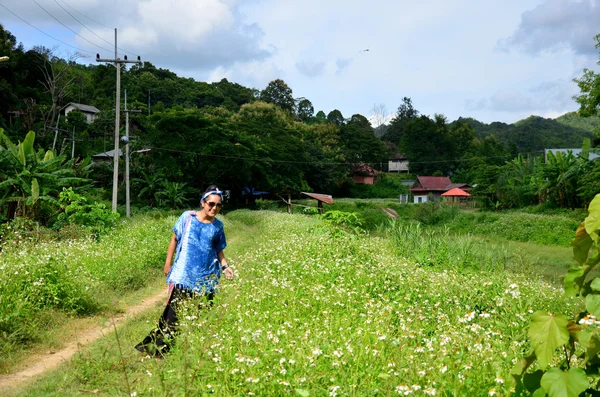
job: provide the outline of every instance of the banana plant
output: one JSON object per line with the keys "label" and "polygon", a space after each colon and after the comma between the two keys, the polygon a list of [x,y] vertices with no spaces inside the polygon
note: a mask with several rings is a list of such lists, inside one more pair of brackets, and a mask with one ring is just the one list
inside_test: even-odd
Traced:
{"label": "banana plant", "polygon": [[31,130],[22,142],[15,144],[0,130],[0,207],[8,206],[7,218],[11,219],[18,215],[34,218],[38,209],[40,200],[50,202],[58,207],[57,197],[62,188],[84,183],[88,179],[75,177],[75,171],[66,162],[65,156],[56,156],[52,150],[45,151],[41,149],[36,152],[34,148],[35,133]]}

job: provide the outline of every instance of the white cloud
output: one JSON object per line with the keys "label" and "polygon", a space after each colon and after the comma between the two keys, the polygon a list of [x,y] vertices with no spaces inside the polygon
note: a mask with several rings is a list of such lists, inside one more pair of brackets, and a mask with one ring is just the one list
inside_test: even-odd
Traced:
{"label": "white cloud", "polygon": [[494,110],[509,112],[534,110],[533,101],[530,97],[524,95],[517,90],[502,90],[493,94],[489,99],[489,107]]}
{"label": "white cloud", "polygon": [[[137,13],[140,17],[139,30],[143,32],[157,32],[162,35],[166,34],[173,39],[172,45],[180,51],[187,47],[195,45],[198,41],[203,42],[210,36],[210,32],[217,29],[226,31],[231,30],[235,19],[229,6],[218,0],[150,0],[137,3]],[[137,24],[131,27],[135,29]]]}
{"label": "white cloud", "polygon": [[[405,95],[411,97],[417,109],[424,114],[443,113],[451,120],[468,114],[483,121],[510,120],[533,113],[544,114],[559,113],[577,108],[571,97],[578,92],[571,79],[581,75],[583,68],[594,67],[599,55],[593,47],[593,35],[600,33],[598,0],[508,0],[493,2],[470,0],[403,2],[388,0],[327,0],[77,0],[56,0],[110,43],[103,42],[77,23],[52,0],[36,0],[54,15],[82,36],[104,48],[100,49],[73,35],[32,2],[20,0],[0,0],[8,7],[39,28],[71,44],[100,53],[105,58],[113,56],[114,25],[119,26],[119,55],[137,55],[161,68],[167,68],[181,76],[217,82],[223,78],[246,86],[262,89],[273,79],[281,78],[292,88],[295,96],[308,98],[317,110],[339,109],[345,115],[359,114],[369,115],[373,103],[385,103],[389,109],[396,109]],[[39,44],[57,44],[1,9],[3,24],[29,47]],[[503,36],[505,48],[513,51],[496,51],[496,45]],[[101,24],[91,21],[69,8],[67,4]]]}
{"label": "white cloud", "polygon": [[324,73],[325,69],[325,63],[321,61],[302,61],[296,63],[296,68],[299,72],[308,77],[315,77],[320,75]]}
{"label": "white cloud", "polygon": [[568,112],[561,112],[551,111],[553,112],[549,112],[541,114],[541,117],[546,118],[555,119],[563,115]]}
{"label": "white cloud", "polygon": [[600,20],[600,4],[595,0],[546,0],[532,10],[526,11],[522,14],[521,21],[516,31],[508,38],[499,42],[499,47],[504,49],[517,48],[532,54],[539,54],[545,51],[561,51],[568,50],[577,54],[597,57],[598,52],[594,47],[594,37],[600,33],[600,28],[598,24]]}
{"label": "white cloud", "polygon": [[578,93],[577,87],[573,82],[562,79],[551,81],[546,81],[535,84],[528,89],[524,91],[520,89],[502,90],[497,91],[489,97],[485,98],[467,100],[465,103],[465,109],[469,111],[483,111],[485,110],[497,112],[515,113],[519,114],[529,112],[535,114],[556,114],[560,115],[576,109],[576,105],[572,97]]}
{"label": "white cloud", "polygon": [[[240,0],[120,0],[114,3],[88,0],[75,3],[62,0],[36,0],[46,11],[34,4],[20,0],[5,0],[3,5],[30,23],[43,27],[48,24],[59,26],[62,31],[68,30],[51,18],[50,14],[80,35],[73,39],[76,46],[94,53],[99,52],[105,59],[113,55],[114,30],[106,26],[116,25],[121,27],[118,31],[118,44],[120,57],[127,51],[129,56],[141,55],[143,59],[166,68],[207,72],[219,66],[226,67],[237,62],[249,62],[266,59],[272,55],[274,48],[262,45],[264,34],[256,23],[245,23],[239,12]],[[7,16],[14,21],[21,21],[11,14]]]}
{"label": "white cloud", "polygon": [[336,74],[339,74],[343,72],[346,68],[350,66],[353,60],[351,59],[337,59],[336,62]]}
{"label": "white cloud", "polygon": [[271,61],[254,61],[246,63],[238,63],[228,66],[227,68],[220,66],[210,71],[206,80],[209,82],[215,82],[225,78],[232,82],[236,82],[245,86],[255,88],[262,90],[267,86],[269,82],[278,78],[285,74],[282,70],[278,68]]}

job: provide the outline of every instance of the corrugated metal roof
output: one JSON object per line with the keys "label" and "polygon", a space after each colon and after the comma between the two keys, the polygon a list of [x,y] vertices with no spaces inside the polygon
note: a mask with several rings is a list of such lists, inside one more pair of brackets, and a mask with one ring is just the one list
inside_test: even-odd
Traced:
{"label": "corrugated metal roof", "polygon": [[360,175],[361,174],[369,176],[374,176],[378,173],[377,172],[374,168],[368,165],[363,163],[358,163],[360,164],[355,165],[353,171],[355,173]]}
{"label": "corrugated metal roof", "polygon": [[[113,158],[114,156],[114,149],[106,152],[97,154],[92,156],[94,158]],[[121,149],[119,149],[118,154],[119,152],[119,157],[123,156],[123,153]]]}
{"label": "corrugated metal roof", "polygon": [[[547,160],[548,153],[551,153],[556,156],[557,153],[562,153],[563,155],[567,155],[570,151],[574,156],[578,156],[583,150],[580,148],[566,148],[562,149],[544,149],[544,157],[546,162]],[[590,151],[588,157],[589,160],[593,160],[600,157],[600,155],[597,154]]]}
{"label": "corrugated metal roof", "polygon": [[389,158],[389,160],[397,160],[401,161],[404,160],[408,160],[408,158],[402,154],[398,153],[394,156]]}
{"label": "corrugated metal roof", "polygon": [[462,183],[454,183],[447,186],[446,189],[450,190],[455,188],[459,188],[465,190],[471,189],[472,187],[471,185]]}
{"label": "corrugated metal roof", "polygon": [[333,199],[331,195],[320,194],[316,193],[300,192],[300,193],[317,200],[328,204],[332,204],[334,203]]}
{"label": "corrugated metal roof", "polygon": [[428,190],[436,190],[447,191],[446,187],[452,183],[449,177],[425,176],[417,176],[417,183],[421,186],[414,186],[417,187],[421,187]]}
{"label": "corrugated metal roof", "polygon": [[457,188],[454,188],[444,193],[440,196],[449,197],[470,197],[471,195],[461,189]]}
{"label": "corrugated metal roof", "polygon": [[91,105],[88,105],[70,102],[70,103],[63,107],[63,109],[69,106],[69,105],[74,107],[83,112],[94,113],[98,113],[101,111],[95,107]]}

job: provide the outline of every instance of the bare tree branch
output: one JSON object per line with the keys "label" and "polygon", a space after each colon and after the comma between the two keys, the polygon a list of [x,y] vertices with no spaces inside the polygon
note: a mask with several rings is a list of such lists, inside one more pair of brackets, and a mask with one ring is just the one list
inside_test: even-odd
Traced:
{"label": "bare tree branch", "polygon": [[52,49],[42,48],[36,50],[44,60],[44,65],[39,67],[45,79],[40,82],[50,96],[51,102],[50,108],[45,111],[41,109],[45,127],[52,127],[65,97],[67,96],[68,90],[75,78],[68,75],[71,68],[72,63],[76,61],[81,55],[77,53],[70,54],[66,61],[55,55],[56,48]]}
{"label": "bare tree branch", "polygon": [[375,129],[376,129],[385,124],[389,115],[389,113],[385,104],[374,104],[371,110],[371,116],[373,121],[373,125]]}

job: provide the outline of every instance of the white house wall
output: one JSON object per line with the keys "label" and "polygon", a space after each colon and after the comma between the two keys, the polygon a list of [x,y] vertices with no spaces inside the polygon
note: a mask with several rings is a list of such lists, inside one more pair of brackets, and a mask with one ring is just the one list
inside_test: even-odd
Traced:
{"label": "white house wall", "polygon": [[[87,123],[90,124],[97,118],[97,115],[93,113],[81,111],[85,116],[86,118]],[[66,107],[64,111],[66,116],[72,111],[78,109],[75,107],[70,105]]]}
{"label": "white house wall", "polygon": [[389,161],[388,164],[388,170],[391,172],[409,172],[408,161],[399,162],[395,161]]}

